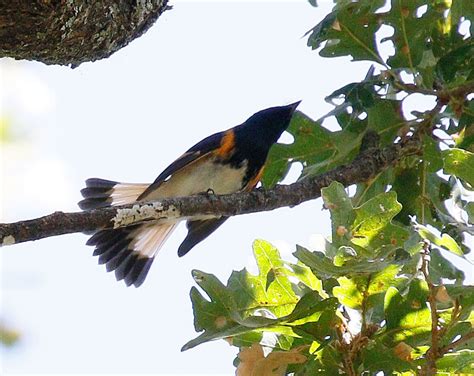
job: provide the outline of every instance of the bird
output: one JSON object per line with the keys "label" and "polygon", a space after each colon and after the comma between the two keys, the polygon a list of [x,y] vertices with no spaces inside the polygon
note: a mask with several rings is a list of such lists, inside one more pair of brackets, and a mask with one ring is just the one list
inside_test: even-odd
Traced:
{"label": "bird", "polygon": [[[200,194],[225,194],[250,191],[256,187],[262,176],[269,151],[288,127],[295,111],[301,101],[292,104],[268,108],[255,113],[240,125],[208,136],[190,148],[161,172],[154,182],[150,184],[124,183],[106,179],[92,178],[86,180],[86,187],[81,190],[83,200],[77,203],[82,210],[88,210],[127,204]],[[98,229],[85,244],[94,247],[93,255],[98,257],[99,264],[105,264],[108,272],[114,271],[117,281],[124,280],[126,285],[138,287],[143,284],[156,255],[181,220],[167,220],[159,222],[137,224],[114,229]],[[205,239],[229,218],[225,216],[207,217],[187,218],[186,224],[188,232],[178,249],[178,256],[184,256],[196,245]]]}

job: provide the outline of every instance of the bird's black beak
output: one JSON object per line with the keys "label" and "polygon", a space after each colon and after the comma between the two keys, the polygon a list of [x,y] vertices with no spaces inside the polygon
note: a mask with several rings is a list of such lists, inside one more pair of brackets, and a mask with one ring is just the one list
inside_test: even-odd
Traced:
{"label": "bird's black beak", "polygon": [[288,107],[291,109],[291,113],[293,114],[298,106],[301,102],[301,101],[302,100],[298,101],[287,106]]}

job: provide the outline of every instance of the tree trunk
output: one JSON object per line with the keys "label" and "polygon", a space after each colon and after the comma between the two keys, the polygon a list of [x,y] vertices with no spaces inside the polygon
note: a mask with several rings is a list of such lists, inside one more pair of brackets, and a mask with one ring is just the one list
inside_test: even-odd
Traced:
{"label": "tree trunk", "polygon": [[168,0],[23,0],[0,0],[0,57],[9,57],[17,59],[34,60],[49,64],[68,65],[74,68],[84,62],[97,60],[108,57],[148,30],[162,13],[171,8],[167,4]]}

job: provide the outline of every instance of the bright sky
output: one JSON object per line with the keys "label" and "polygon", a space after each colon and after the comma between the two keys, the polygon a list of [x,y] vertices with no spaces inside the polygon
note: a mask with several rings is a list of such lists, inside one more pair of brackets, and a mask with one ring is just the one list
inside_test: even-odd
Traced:
{"label": "bright sky", "polygon": [[[13,221],[44,215],[57,210],[76,211],[83,182],[87,177],[99,177],[128,182],[150,182],[182,152],[207,135],[241,123],[253,113],[266,107],[286,104],[302,99],[301,110],[316,119],[332,108],[324,102],[324,97],[344,84],[364,78],[368,63],[347,64],[349,59],[322,59],[306,45],[304,33],[321,20],[331,7],[329,2],[319,1],[321,8],[313,8],[305,0],[254,2],[227,2],[173,1],[173,11],[166,12],[146,34],[106,60],[84,64],[75,69],[8,60],[1,61],[4,114],[12,118],[18,141],[2,150],[2,221]],[[213,273],[225,281],[232,271],[247,267],[254,271],[251,243],[256,237],[270,240],[289,256],[297,243],[310,247],[317,233],[330,234],[327,212],[323,212],[321,202],[317,200],[294,208],[233,218],[183,258],[179,259],[175,251],[187,232],[183,225],[176,231],[158,256],[144,285],[138,289],[125,287],[98,265],[91,248],[84,245],[87,236],[80,234],[52,238],[2,249],[1,321],[21,331],[22,341],[11,349],[0,348],[2,374],[35,373],[142,373],[167,374],[234,374],[233,360],[237,350],[223,341],[208,343],[181,354],[180,347],[195,336],[189,290],[193,284],[191,269]]]}

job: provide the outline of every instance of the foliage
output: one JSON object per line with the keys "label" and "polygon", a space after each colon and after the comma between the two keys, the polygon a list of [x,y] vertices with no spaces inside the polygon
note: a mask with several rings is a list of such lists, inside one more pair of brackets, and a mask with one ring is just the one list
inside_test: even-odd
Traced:
{"label": "foliage", "polygon": [[0,343],[5,346],[11,346],[17,343],[20,338],[20,333],[17,331],[9,328],[2,324],[0,324]]}
{"label": "foliage", "polygon": [[[261,239],[254,242],[253,249],[260,273],[254,276],[245,270],[233,272],[225,285],[212,275],[197,270],[192,273],[200,288],[191,289],[196,331],[202,333],[182,348],[188,349],[209,340],[224,339],[241,350],[236,360],[238,375],[294,375],[373,374],[397,374],[474,373],[474,337],[473,326],[474,286],[464,285],[465,274],[448,260],[456,257],[462,260],[470,250],[468,243],[474,233],[474,71],[474,3],[470,0],[391,0],[387,7],[384,0],[338,0],[332,11],[308,33],[308,45],[324,57],[350,56],[354,61],[365,60],[374,63],[362,81],[350,83],[330,94],[327,99],[335,108],[316,122],[300,112],[295,115],[288,131],[295,138],[292,144],[278,144],[272,149],[263,182],[267,188],[283,180],[294,162],[304,165],[299,179],[326,172],[353,159],[359,153],[365,132],[374,129],[380,136],[380,148],[414,139],[419,141],[419,155],[408,157],[369,180],[354,187],[350,196],[341,184],[334,183],[322,190],[323,206],[330,211],[332,225],[331,234],[322,249],[309,250],[296,245],[296,263],[283,260],[275,247]],[[431,109],[405,113],[405,100],[415,94],[437,99]],[[331,132],[322,125],[329,116],[335,118],[341,129]],[[393,54],[384,58],[381,52],[387,44],[393,46]]]}

